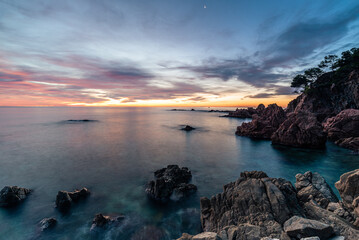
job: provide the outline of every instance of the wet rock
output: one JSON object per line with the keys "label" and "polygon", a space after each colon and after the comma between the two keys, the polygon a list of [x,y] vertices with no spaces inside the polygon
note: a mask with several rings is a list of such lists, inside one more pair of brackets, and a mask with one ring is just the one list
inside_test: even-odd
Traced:
{"label": "wet rock", "polygon": [[87,188],[83,188],[80,190],[76,190],[72,192],[64,191],[59,191],[56,198],[56,206],[60,211],[64,212],[68,211],[71,207],[73,202],[76,202],[89,196],[90,192]]}
{"label": "wet rock", "polygon": [[150,198],[157,201],[164,202],[168,201],[173,193],[175,191],[178,196],[186,196],[196,191],[196,186],[192,184],[188,184],[192,177],[191,171],[185,167],[181,168],[177,165],[168,165],[167,168],[163,168],[158,170],[154,173],[155,177],[155,180],[148,183],[145,191]]}
{"label": "wet rock", "polygon": [[335,140],[335,144],[341,147],[346,148],[357,151],[359,151],[359,137],[352,137],[348,138],[342,138],[336,141]]}
{"label": "wet rock", "polygon": [[96,214],[96,215],[93,220],[92,223],[90,231],[94,231],[102,229],[106,229],[110,226],[112,225],[121,223],[124,219],[125,217],[124,215],[114,216],[107,216],[100,213],[101,214]]}
{"label": "wet rock", "polygon": [[175,199],[181,199],[186,197],[196,192],[197,191],[197,187],[193,184],[180,183],[175,189],[174,187],[174,191],[173,191]]}
{"label": "wet rock", "polygon": [[39,222],[39,224],[40,230],[43,231],[50,229],[56,226],[57,222],[56,218],[45,218],[43,219]]}
{"label": "wet rock", "polygon": [[188,125],[185,126],[185,127],[180,130],[189,131],[195,130],[195,128]]}
{"label": "wet rock", "polygon": [[[268,237],[281,238],[283,233],[282,224],[292,216],[297,215],[302,216],[303,212],[296,198],[296,191],[290,182],[283,179],[269,178],[265,173],[252,171],[243,173],[237,181],[225,185],[223,193],[215,195],[211,199],[205,198],[201,198],[200,202],[201,206],[201,220],[203,231],[219,232],[227,226],[236,225],[231,231],[245,233],[252,232],[258,235],[258,237]],[[242,238],[246,240],[251,238]]]}
{"label": "wet rock", "polygon": [[299,239],[301,238],[317,236],[321,239],[324,240],[328,239],[328,238],[334,234],[333,228],[331,226],[321,222],[314,220],[303,218],[304,217],[293,216],[293,217],[286,221],[283,226],[284,230],[288,235],[288,236]]}
{"label": "wet rock", "polygon": [[339,202],[337,197],[332,190],[323,177],[318,173],[313,173],[309,171],[303,174],[296,174],[296,181],[295,186],[298,192],[297,196],[300,202],[304,203],[313,200],[317,202],[321,207],[326,208],[330,202]]}
{"label": "wet rock", "polygon": [[12,207],[17,205],[23,201],[31,192],[31,190],[29,189],[19,187],[15,186],[5,186],[0,192],[0,207]]}
{"label": "wet rock", "polygon": [[252,121],[247,123],[242,123],[242,125],[237,128],[236,134],[240,136],[247,136],[252,138],[263,139],[269,139],[272,135],[286,119],[286,115],[283,109],[275,104],[271,104],[266,108],[259,114],[252,115]]}
{"label": "wet rock", "polygon": [[334,117],[327,119],[327,121],[323,124],[324,128],[324,129],[328,134],[328,139],[334,141],[345,138],[358,137],[359,137],[359,110],[357,109],[348,109],[341,111],[339,114]]}
{"label": "wet rock", "polygon": [[303,112],[297,112],[295,113],[290,113],[287,118],[279,127],[274,133],[271,138],[273,144],[277,144],[295,147],[308,148],[324,148],[326,143],[326,135],[323,131],[323,128],[321,124],[317,119],[314,114]]}

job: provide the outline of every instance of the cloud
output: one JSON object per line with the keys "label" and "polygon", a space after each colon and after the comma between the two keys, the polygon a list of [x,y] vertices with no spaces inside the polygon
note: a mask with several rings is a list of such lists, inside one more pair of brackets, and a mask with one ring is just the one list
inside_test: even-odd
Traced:
{"label": "cloud", "polygon": [[272,86],[272,87],[267,90],[270,91],[274,91],[271,93],[266,92],[264,93],[260,93],[253,95],[249,95],[245,97],[252,98],[271,98],[282,95],[292,95],[296,94],[291,87],[281,86]]}

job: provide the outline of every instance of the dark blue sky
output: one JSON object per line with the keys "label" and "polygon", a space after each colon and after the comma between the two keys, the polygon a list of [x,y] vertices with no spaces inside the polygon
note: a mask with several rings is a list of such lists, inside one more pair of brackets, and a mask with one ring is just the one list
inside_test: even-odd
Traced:
{"label": "dark blue sky", "polygon": [[75,0],[68,1],[12,0],[0,0],[0,105],[200,105],[204,106],[235,105],[255,105],[260,102],[278,102],[283,105],[293,97],[289,84],[292,76],[304,69],[317,64],[325,55],[339,52],[357,46],[359,38],[359,1],[303,0],[265,0],[261,1],[219,0],[143,0],[113,1]]}

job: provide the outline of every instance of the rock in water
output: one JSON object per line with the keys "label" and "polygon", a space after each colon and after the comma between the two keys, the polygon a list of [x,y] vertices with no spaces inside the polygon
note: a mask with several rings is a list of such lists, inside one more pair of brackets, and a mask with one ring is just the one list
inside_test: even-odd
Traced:
{"label": "rock in water", "polygon": [[321,207],[326,208],[330,202],[338,202],[339,200],[325,180],[320,174],[309,172],[302,174],[296,174],[296,181],[295,186],[298,192],[297,196],[300,202],[304,203],[313,200],[317,202]]}
{"label": "rock in water", "polygon": [[349,138],[343,138],[336,141],[335,140],[335,144],[336,144],[341,147],[347,148],[352,150],[359,151],[359,137],[351,137]]}
{"label": "rock in water", "polygon": [[314,220],[304,218],[296,216],[293,216],[293,217],[286,221],[283,226],[284,227],[284,231],[286,232],[288,236],[299,239],[301,238],[318,236],[320,239],[325,240],[327,239],[334,234],[333,228],[330,226],[324,223]]}
{"label": "rock in water", "polygon": [[323,131],[323,127],[317,119],[314,114],[303,112],[298,112],[289,114],[287,119],[282,123],[278,129],[271,137],[272,143],[275,144],[285,145],[294,147],[311,148],[324,148],[326,143],[326,135]]}
{"label": "rock in water", "polygon": [[57,222],[58,221],[54,218],[45,218],[43,219],[39,222],[40,230],[43,231],[50,229],[56,226]]}
{"label": "rock in water", "polygon": [[178,198],[186,196],[196,191],[197,187],[194,185],[189,183],[192,177],[191,171],[185,167],[181,168],[177,165],[168,165],[167,168],[163,168],[158,170],[154,173],[155,177],[155,181],[150,181],[147,185],[146,192],[149,197],[154,200],[164,202],[168,201],[171,197],[173,193],[178,194]]}
{"label": "rock in water", "polygon": [[90,192],[87,188],[83,188],[80,190],[76,190],[72,192],[64,191],[59,191],[56,198],[56,206],[60,211],[64,212],[68,211],[71,207],[73,202],[76,202],[80,200],[80,199],[84,199],[89,196]]}
{"label": "rock in water", "polygon": [[18,205],[21,202],[31,193],[31,190],[29,189],[19,187],[15,186],[5,186],[0,192],[0,207],[10,207]]}
{"label": "rock in water", "polygon": [[189,131],[195,130],[195,128],[188,125],[185,126],[185,127],[180,130]]}
{"label": "rock in water", "polygon": [[232,236],[235,233],[244,235],[252,232],[257,238],[252,239],[259,239],[266,236],[281,238],[283,233],[282,224],[294,215],[302,216],[303,212],[296,198],[296,191],[290,182],[283,179],[269,178],[264,172],[256,171],[251,172],[244,172],[237,181],[225,185],[223,193],[215,195],[211,199],[205,198],[201,198],[201,219],[203,231],[218,232],[224,229],[228,226],[235,225],[234,227],[226,230],[227,234]]}
{"label": "rock in water", "polygon": [[286,119],[286,115],[283,109],[275,104],[272,104],[260,112],[260,114],[256,114],[252,116],[252,121],[247,123],[242,123],[242,125],[237,128],[236,134],[242,136],[246,136],[259,139],[269,139],[272,135]]}
{"label": "rock in water", "polygon": [[323,125],[325,130],[328,134],[328,139],[335,141],[339,139],[353,137],[359,137],[359,110],[355,109],[348,109],[341,111],[339,114],[334,117],[328,119]]}
{"label": "rock in water", "polygon": [[116,216],[107,216],[100,213],[101,214],[96,214],[92,222],[92,223],[90,231],[93,231],[106,229],[110,226],[112,225],[121,223],[124,220],[125,216],[121,214],[122,215]]}

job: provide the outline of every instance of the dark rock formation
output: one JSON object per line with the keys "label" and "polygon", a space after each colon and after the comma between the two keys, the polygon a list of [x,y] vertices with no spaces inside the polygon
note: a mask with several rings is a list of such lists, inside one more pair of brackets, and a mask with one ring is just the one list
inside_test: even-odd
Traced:
{"label": "dark rock formation", "polygon": [[195,130],[195,128],[188,125],[187,125],[180,130],[189,131]]}
{"label": "dark rock formation", "polygon": [[71,120],[68,120],[65,122],[74,123],[89,122],[97,122],[97,120],[83,119],[77,119],[79,120],[73,119],[69,119]]}
{"label": "dark rock formation", "polygon": [[297,198],[301,203],[305,203],[310,201],[314,201],[322,207],[326,209],[330,202],[338,202],[339,200],[325,180],[321,175],[315,172],[315,174],[309,171],[303,174],[296,174],[296,181],[295,186],[297,190]]}
{"label": "dark rock formation", "polygon": [[115,225],[121,223],[125,218],[125,216],[124,215],[114,216],[107,216],[100,213],[101,214],[96,214],[96,215],[93,220],[92,223],[90,231],[104,230],[113,225]]}
{"label": "dark rock formation", "polygon": [[155,181],[150,181],[147,185],[146,192],[149,197],[154,200],[158,201],[165,202],[169,200],[173,193],[178,194],[176,197],[178,198],[186,196],[196,191],[197,187],[194,185],[189,183],[192,177],[191,171],[185,167],[181,168],[177,165],[168,165],[167,168],[163,168],[158,170],[154,173],[155,177]]}
{"label": "dark rock formation", "polygon": [[266,107],[262,104],[259,104],[257,108],[255,109],[251,107],[244,109],[237,108],[235,111],[231,111],[227,113],[229,114],[224,117],[227,117],[244,118],[253,118],[251,117],[255,114],[259,114],[260,115],[265,108]]}
{"label": "dark rock formation", "polygon": [[52,228],[56,226],[57,222],[58,221],[54,218],[46,218],[42,219],[39,223],[39,225],[40,231],[44,231]]}
{"label": "dark rock formation", "polygon": [[271,138],[273,144],[287,145],[287,146],[307,148],[324,148],[326,143],[326,135],[323,131],[322,125],[318,121],[314,114],[305,112],[297,112],[288,114],[288,118],[281,124],[276,132],[275,131]]}
{"label": "dark rock formation", "polygon": [[260,114],[256,114],[252,116],[252,121],[247,123],[243,123],[242,125],[237,128],[236,134],[242,136],[246,136],[259,139],[269,139],[272,135],[286,119],[286,115],[283,109],[275,104],[272,104],[263,110],[262,110]]}
{"label": "dark rock formation", "polygon": [[89,196],[90,192],[87,188],[83,188],[80,190],[76,190],[72,192],[64,191],[59,191],[56,198],[56,206],[60,211],[64,212],[68,211],[71,207],[73,202],[76,202]]}
{"label": "dark rock formation", "polygon": [[355,109],[348,109],[341,111],[339,114],[334,117],[327,119],[327,121],[323,124],[324,128],[324,129],[328,134],[328,139],[334,141],[345,138],[354,137],[359,137],[359,110]]}
{"label": "dark rock formation", "polygon": [[31,190],[29,189],[19,187],[15,186],[5,186],[0,192],[0,207],[12,207],[17,205],[25,199],[31,192]]}
{"label": "dark rock formation", "polygon": [[296,191],[290,182],[283,179],[268,178],[266,174],[262,172],[253,171],[243,173],[239,179],[235,182],[230,183],[224,186],[224,192],[216,195],[210,199],[206,198],[201,198],[201,218],[202,226],[204,231],[219,232],[227,226],[235,225],[235,229],[230,230],[240,232],[248,232],[255,231],[259,238],[268,236],[280,238],[283,234],[282,224],[294,215],[303,216],[303,212],[296,198]]}
{"label": "dark rock formation", "polygon": [[310,90],[302,94],[288,104],[287,112],[297,112],[304,111],[313,113],[317,116],[319,121],[322,121],[329,117],[336,115],[343,110],[351,108],[354,109],[359,109],[359,71],[354,69],[350,74],[339,81],[334,81],[334,73],[327,73],[322,75],[315,83]]}
{"label": "dark rock formation", "polygon": [[335,140],[335,144],[336,144],[341,147],[346,148],[353,150],[359,151],[359,137],[351,137],[349,138],[343,138],[336,141]]}
{"label": "dark rock formation", "polygon": [[288,236],[299,239],[303,238],[308,237],[318,236],[321,240],[325,240],[327,239],[334,234],[333,228],[329,225],[318,221],[304,218],[296,216],[293,216],[293,217],[286,221],[283,226],[284,230],[287,234]]}

